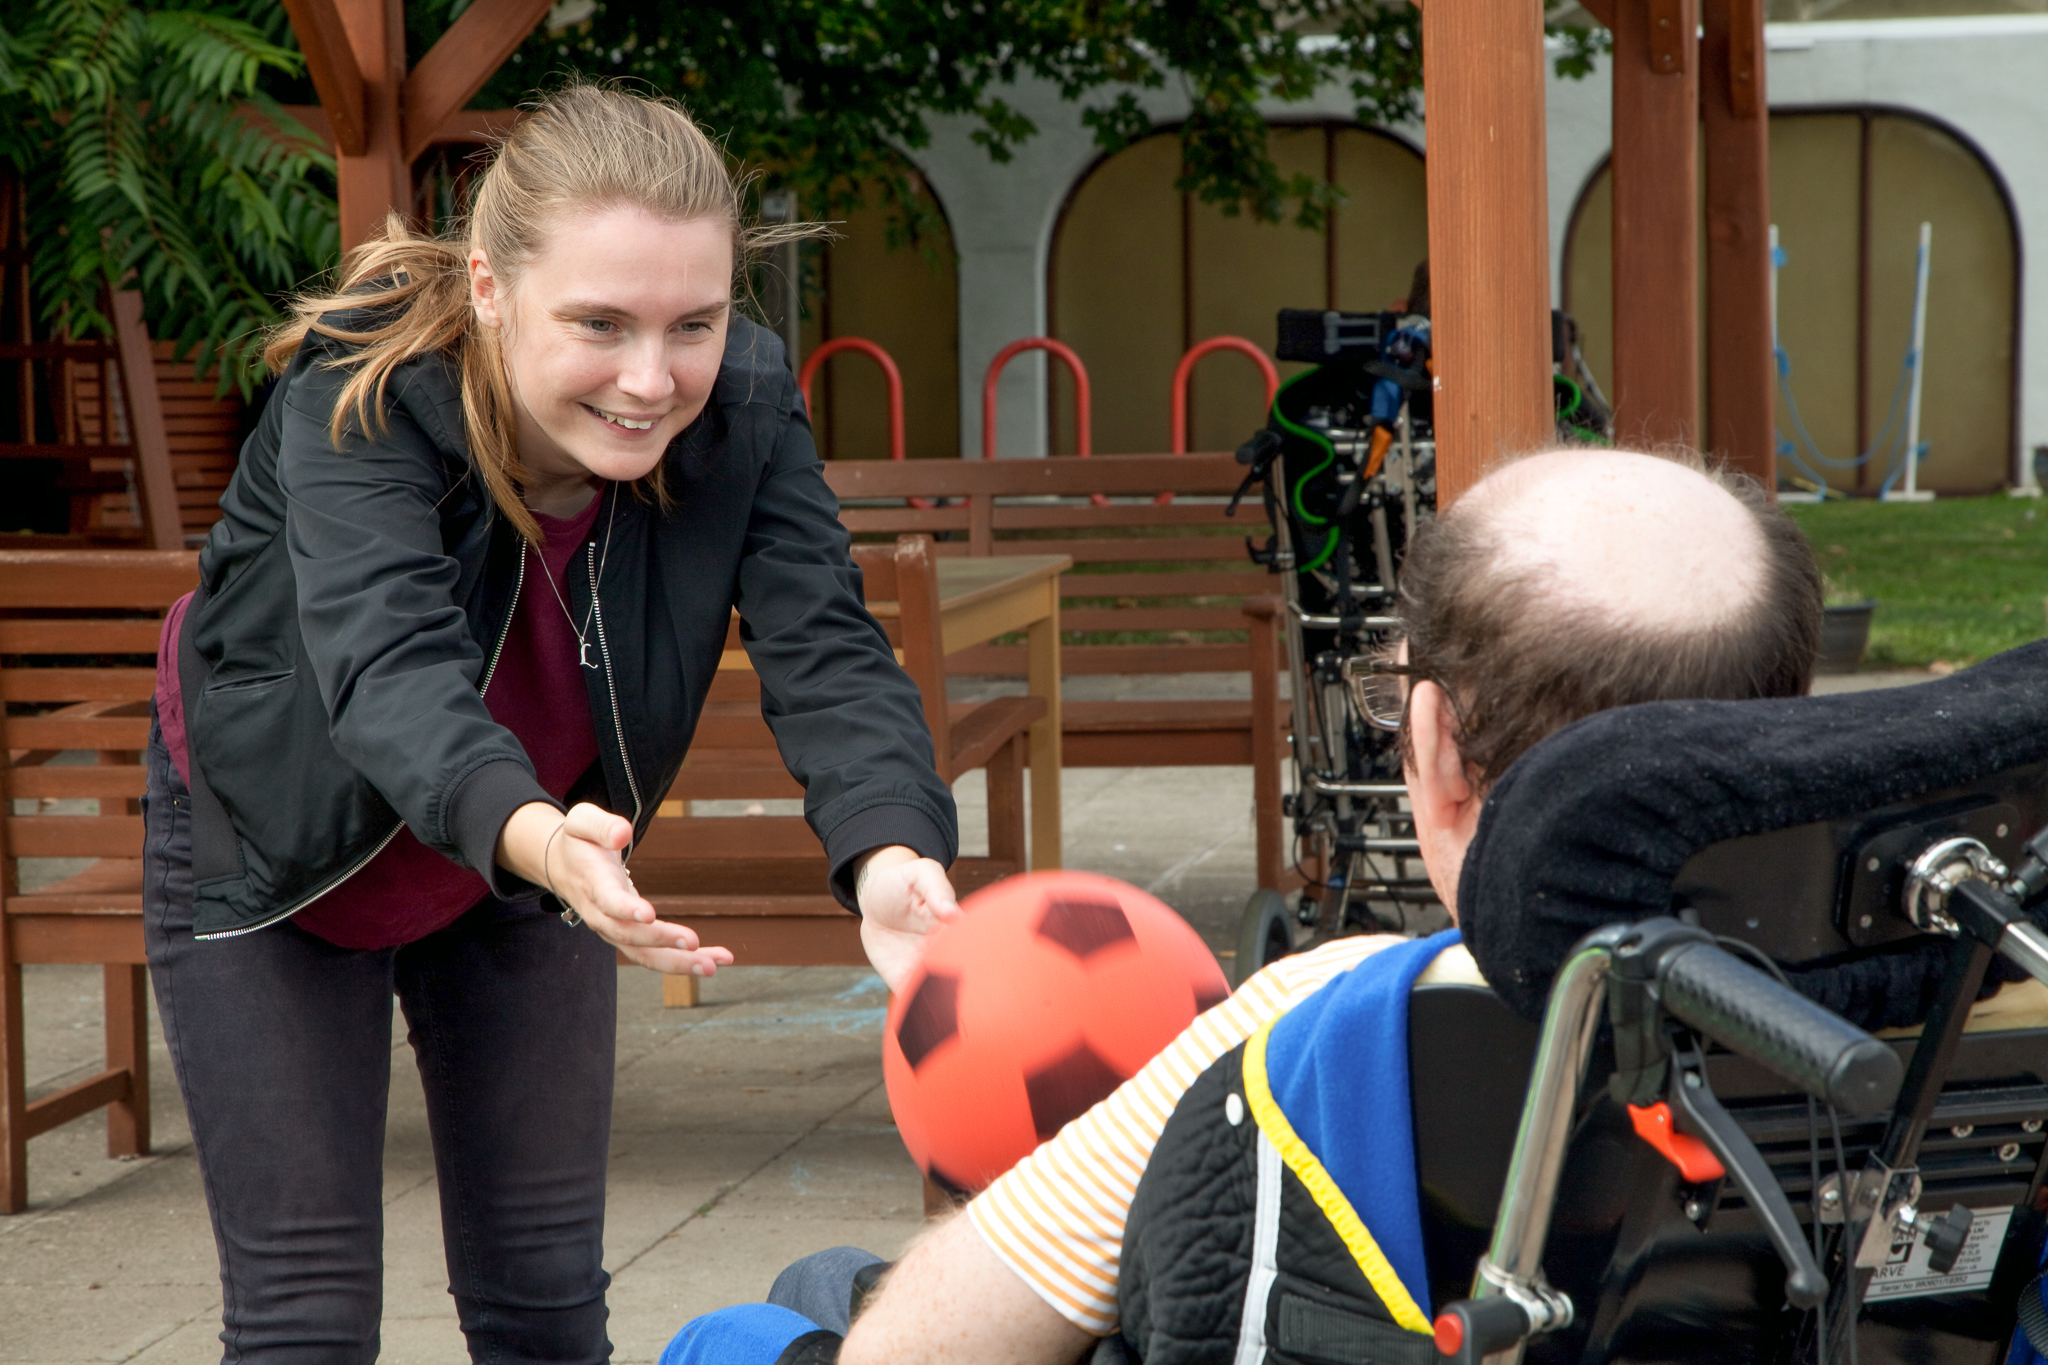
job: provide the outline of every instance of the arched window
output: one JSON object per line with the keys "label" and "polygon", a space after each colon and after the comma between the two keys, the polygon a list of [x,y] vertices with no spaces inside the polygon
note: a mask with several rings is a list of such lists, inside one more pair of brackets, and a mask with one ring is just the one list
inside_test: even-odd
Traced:
{"label": "arched window", "polygon": [[[909,458],[955,458],[959,457],[958,306],[956,253],[941,205],[912,177],[935,229],[921,244],[891,243],[889,216],[877,191],[834,226],[835,237],[816,253],[806,253],[805,317],[800,340],[805,356],[831,337],[859,336],[882,345],[898,364],[904,383],[906,416],[905,445]],[[814,423],[819,449],[829,459],[881,459],[889,456],[886,387],[879,369],[863,355],[844,354],[828,359],[813,383]]]}
{"label": "arched window", "polygon": [[[1098,163],[1076,184],[1060,217],[1052,247],[1048,307],[1051,333],[1080,353],[1092,377],[1094,449],[1104,452],[1156,452],[1168,449],[1169,393],[1174,366],[1190,344],[1217,334],[1241,334],[1271,351],[1276,313],[1283,306],[1377,311],[1406,296],[1415,265],[1428,254],[1423,158],[1395,136],[1346,124],[1275,126],[1269,145],[1283,175],[1304,173],[1340,186],[1347,196],[1323,232],[1229,215],[1173,188],[1181,170],[1178,135],[1160,132]],[[1203,363],[1191,388],[1190,445],[1196,450],[1235,449],[1263,419],[1263,383],[1252,365],[1224,355]],[[1072,389],[1062,369],[1051,366],[1054,389],[1053,451],[1072,453]]]}
{"label": "arched window", "polygon": [[[1772,111],[1770,125],[1771,211],[1786,259],[1779,278],[1778,334],[1791,366],[1789,381],[1805,429],[1826,456],[1847,460],[1868,447],[1884,427],[1909,345],[1919,224],[1933,224],[1921,438],[1929,451],[1919,471],[1919,486],[1954,493],[1984,492],[2007,483],[2016,441],[2018,245],[2008,198],[1996,172],[1962,136],[1922,116],[1887,108]],[[1587,359],[1604,386],[1610,384],[1612,352],[1611,181],[1605,166],[1590,179],[1575,208],[1563,258],[1564,303],[1581,327]],[[1889,472],[1877,458],[1861,468],[1824,470],[1830,485],[1844,492],[1876,493]],[[1780,433],[1793,437],[1791,415],[1781,393],[1776,416]],[[1798,475],[1797,465],[1781,460],[1780,472]]]}

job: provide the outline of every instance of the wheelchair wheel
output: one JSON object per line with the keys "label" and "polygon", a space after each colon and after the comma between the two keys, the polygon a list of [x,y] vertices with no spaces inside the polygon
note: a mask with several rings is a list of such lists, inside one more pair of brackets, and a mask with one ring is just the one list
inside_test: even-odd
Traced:
{"label": "wheelchair wheel", "polygon": [[1257,971],[1293,951],[1292,914],[1285,899],[1279,893],[1267,888],[1259,888],[1249,899],[1241,923],[1233,969],[1233,985],[1240,985]]}

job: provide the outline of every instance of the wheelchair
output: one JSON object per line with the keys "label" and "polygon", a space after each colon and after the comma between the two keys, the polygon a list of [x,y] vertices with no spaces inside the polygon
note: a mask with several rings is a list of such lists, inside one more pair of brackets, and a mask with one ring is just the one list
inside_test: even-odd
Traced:
{"label": "wheelchair", "polygon": [[[2048,644],[2024,648],[1943,682],[1897,691],[1779,702],[1657,704],[1591,716],[1539,745],[1496,786],[1460,892],[1467,942],[1493,988],[1433,985],[1413,993],[1409,1036],[1418,1172],[1438,1354],[1460,1362],[1819,1362],[1823,1365],[1989,1365],[2005,1356],[2017,1318],[2037,1351],[2048,1344],[2048,1315],[2040,1310],[2048,1127],[2048,826]],[[1921,1019],[1874,1036],[1811,997],[1875,1024]],[[1972,1010],[1989,971],[2015,983]]]}
{"label": "wheelchair", "polygon": [[[1255,890],[1242,917],[1235,967],[1238,982],[1295,948],[1351,932],[1429,933],[1449,923],[1422,866],[1411,822],[1405,811],[1397,716],[1361,703],[1359,687],[1394,640],[1399,565],[1412,534],[1436,509],[1435,448],[1428,325],[1400,315],[1282,309],[1278,316],[1278,359],[1313,365],[1281,385],[1266,425],[1236,452],[1249,471],[1239,497],[1257,488],[1276,532],[1263,546],[1246,545],[1252,558],[1278,577],[1294,716],[1290,745],[1295,789],[1282,800],[1304,888],[1292,907],[1274,887]],[[1605,442],[1612,417],[1581,352],[1575,322],[1557,311],[1551,339],[1559,439]]]}

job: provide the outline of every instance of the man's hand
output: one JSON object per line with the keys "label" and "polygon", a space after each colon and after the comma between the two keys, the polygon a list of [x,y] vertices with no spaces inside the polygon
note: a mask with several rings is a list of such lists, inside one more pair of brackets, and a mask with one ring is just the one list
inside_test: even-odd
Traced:
{"label": "man's hand", "polygon": [[593,931],[637,964],[668,974],[708,976],[734,960],[728,948],[700,946],[697,934],[687,926],[661,921],[650,903],[638,894],[620,855],[631,840],[632,823],[591,803],[578,803],[565,818],[550,806],[536,802],[518,808],[500,834],[498,862],[532,883],[549,889]]}
{"label": "man's hand", "polygon": [[856,898],[862,916],[861,935],[869,960],[893,994],[904,986],[922,955],[927,935],[939,924],[961,914],[955,894],[942,866],[905,846],[891,846],[872,851],[856,863],[854,878]]}

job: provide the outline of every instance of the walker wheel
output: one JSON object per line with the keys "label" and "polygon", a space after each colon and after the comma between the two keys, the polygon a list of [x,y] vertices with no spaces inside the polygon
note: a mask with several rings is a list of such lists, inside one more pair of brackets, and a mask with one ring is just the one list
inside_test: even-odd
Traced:
{"label": "walker wheel", "polygon": [[1259,970],[1294,951],[1292,923],[1294,917],[1283,896],[1268,888],[1260,888],[1251,895],[1243,915],[1233,967],[1233,985],[1240,985]]}

